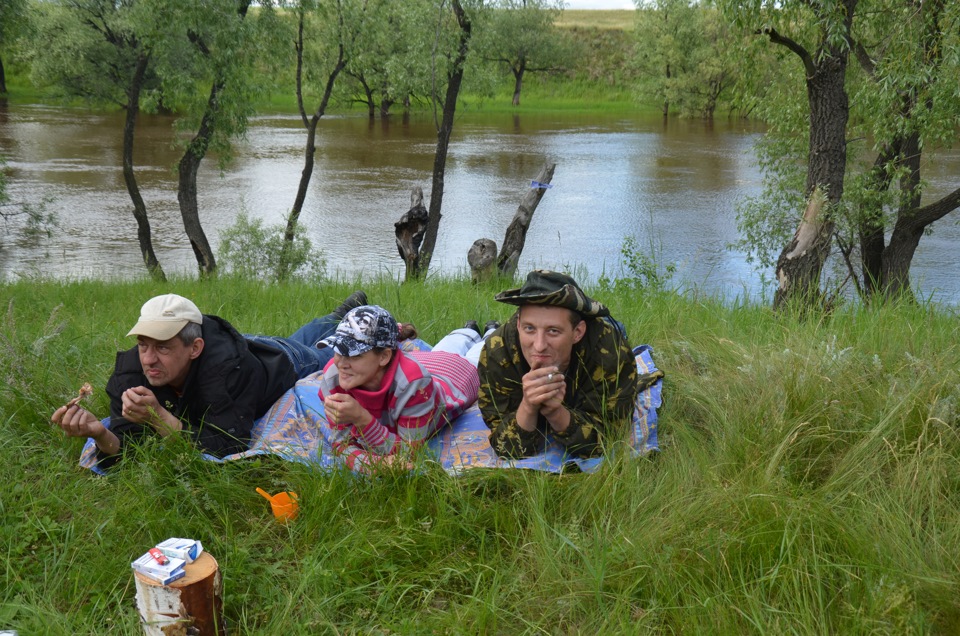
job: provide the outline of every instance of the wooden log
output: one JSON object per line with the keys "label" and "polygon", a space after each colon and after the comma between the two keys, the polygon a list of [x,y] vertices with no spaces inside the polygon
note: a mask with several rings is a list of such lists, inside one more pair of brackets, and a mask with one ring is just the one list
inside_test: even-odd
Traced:
{"label": "wooden log", "polygon": [[497,245],[492,239],[482,238],[476,240],[468,251],[467,260],[472,272],[472,280],[475,284],[487,281],[492,278],[495,272],[496,259],[497,255]]}
{"label": "wooden log", "polygon": [[415,275],[415,266],[428,224],[428,212],[423,203],[423,193],[421,187],[417,186],[411,190],[411,207],[395,224],[395,230],[396,242],[400,256],[404,260],[406,269],[406,280],[411,280]]}
{"label": "wooden log", "polygon": [[[525,243],[525,237],[535,211],[546,191],[546,187],[531,187],[523,198],[513,219],[507,229],[497,261],[497,266],[500,274],[506,277],[511,277],[515,275],[519,258]],[[548,163],[541,170],[535,180],[538,184],[549,185],[553,176],[556,164]]]}
{"label": "wooden log", "polygon": [[185,566],[186,576],[165,586],[135,570],[136,597],[137,607],[146,636],[209,636],[226,634],[222,613],[222,584],[217,562],[209,553],[204,552],[193,562]]}

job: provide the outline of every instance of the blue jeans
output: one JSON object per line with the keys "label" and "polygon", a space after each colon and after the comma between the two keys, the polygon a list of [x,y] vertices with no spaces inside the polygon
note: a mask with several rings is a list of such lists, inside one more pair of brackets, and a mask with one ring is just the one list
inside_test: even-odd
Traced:
{"label": "blue jeans", "polygon": [[299,378],[303,378],[322,370],[334,355],[333,349],[329,347],[318,349],[316,345],[320,341],[334,333],[341,319],[331,314],[315,319],[299,328],[294,334],[287,338],[280,337],[244,334],[246,339],[262,343],[280,349],[285,353],[292,364]]}

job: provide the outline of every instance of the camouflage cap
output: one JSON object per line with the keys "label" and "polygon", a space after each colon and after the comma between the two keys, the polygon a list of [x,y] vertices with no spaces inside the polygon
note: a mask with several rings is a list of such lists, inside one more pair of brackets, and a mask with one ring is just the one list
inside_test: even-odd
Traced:
{"label": "camouflage cap", "polygon": [[398,340],[398,326],[396,320],[387,310],[375,305],[364,305],[350,310],[342,319],[333,335],[317,343],[318,348],[332,347],[336,353],[348,357],[360,355],[375,348],[396,349]]}
{"label": "camouflage cap", "polygon": [[584,317],[598,317],[609,316],[610,312],[605,305],[588,297],[578,285],[573,278],[566,274],[545,270],[533,270],[528,274],[523,286],[517,289],[503,291],[495,296],[496,301],[518,306],[527,305],[547,305],[565,308],[575,311]]}

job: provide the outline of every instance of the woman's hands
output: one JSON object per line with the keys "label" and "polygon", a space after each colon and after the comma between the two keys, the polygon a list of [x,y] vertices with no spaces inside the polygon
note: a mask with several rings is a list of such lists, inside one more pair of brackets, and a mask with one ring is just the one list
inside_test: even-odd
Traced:
{"label": "woman's hands", "polygon": [[372,415],[353,397],[345,393],[338,393],[328,396],[324,401],[324,407],[327,419],[331,427],[343,431],[351,426],[356,426],[359,431],[368,425],[373,419]]}

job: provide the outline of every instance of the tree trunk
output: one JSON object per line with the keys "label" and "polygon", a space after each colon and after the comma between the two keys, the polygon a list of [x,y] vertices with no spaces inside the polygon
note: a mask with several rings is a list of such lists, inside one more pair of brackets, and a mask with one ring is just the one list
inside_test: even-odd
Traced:
{"label": "tree trunk", "polygon": [[[666,119],[669,115],[669,99],[665,97],[661,107],[663,116]],[[670,66],[668,63],[665,68],[665,76],[668,81],[671,77],[671,71]]]}
{"label": "tree trunk", "polygon": [[296,85],[298,106],[302,121],[307,131],[307,138],[304,150],[304,165],[294,204],[287,219],[278,275],[279,280],[285,280],[290,274],[290,256],[298,222],[308,190],[314,167],[316,144],[316,131],[319,121],[325,113],[336,79],[346,65],[344,49],[342,41],[339,46],[337,63],[328,78],[321,101],[311,118],[307,118],[303,101],[302,82],[304,12],[301,9],[298,25]]}
{"label": "tree trunk", "polygon": [[[226,86],[226,80],[218,74],[212,84],[206,107],[197,132],[188,145],[178,165],[178,199],[185,230],[198,263],[199,272],[201,277],[213,275],[216,271],[216,263],[213,250],[204,232],[200,221],[197,194],[197,173],[215,133],[216,117],[220,107],[220,98]],[[245,17],[252,0],[239,0],[237,11],[241,18]],[[200,38],[193,41],[204,55],[211,54]]]}
{"label": "tree trunk", "polygon": [[185,230],[197,261],[201,277],[214,274],[217,269],[213,251],[203,230],[199,216],[196,179],[199,168],[214,133],[213,117],[218,107],[218,98],[224,87],[224,81],[218,80],[213,83],[205,112],[202,118],[197,134],[192,138],[179,162],[178,171],[179,180],[178,187],[178,199]]}
{"label": "tree trunk", "polygon": [[556,164],[548,163],[541,169],[532,185],[523,198],[513,219],[507,229],[497,261],[498,270],[502,276],[513,277],[516,272],[518,261],[525,243],[525,238],[531,222],[533,214],[548,188],[538,186],[551,184]]}
{"label": "tree trunk", "polygon": [[364,94],[369,119],[375,119],[376,113],[376,106],[373,91],[366,81],[365,77],[361,74],[351,74],[360,84]]}
{"label": "tree trunk", "polygon": [[932,204],[911,210],[907,213],[899,216],[894,228],[889,244],[884,254],[883,273],[884,286],[883,290],[886,297],[893,298],[900,297],[913,298],[909,277],[909,269],[917,246],[928,226],[960,207],[960,188]]}
{"label": "tree trunk", "polygon": [[410,208],[395,225],[395,234],[397,247],[400,255],[405,264],[405,280],[409,281],[416,278],[416,263],[429,218],[428,213],[423,204],[423,189],[416,185],[411,192],[411,203]]}
{"label": "tree trunk", "polygon": [[[849,105],[845,87],[845,75],[850,51],[845,47],[827,45],[824,33],[823,49],[812,56],[798,44],[770,29],[765,29],[772,42],[785,46],[798,55],[804,64],[810,117],[810,126],[806,191],[809,198],[807,209],[791,242],[783,249],[777,263],[776,274],[779,285],[774,297],[774,308],[781,308],[794,302],[809,305],[820,299],[820,276],[831,246],[834,225],[829,208],[839,202],[842,196],[846,156],[846,128],[849,115]],[[846,7],[844,33],[849,35],[857,0],[841,0]],[[823,197],[822,205],[815,203]]]}
{"label": "tree trunk", "polygon": [[134,206],[133,213],[138,225],[138,239],[144,263],[152,278],[159,281],[165,281],[166,277],[156,256],[152,244],[151,228],[146,207],[141,195],[134,170],[133,157],[135,130],[139,109],[139,98],[149,62],[149,55],[141,51],[134,74],[127,92],[127,99],[123,139],[122,169],[125,183]]}
{"label": "tree trunk", "polygon": [[208,552],[203,552],[195,561],[184,566],[186,573],[184,577],[165,586],[135,570],[136,604],[145,636],[167,636],[195,634],[202,636],[223,635],[227,633],[223,616],[222,581],[216,560]]}
{"label": "tree trunk", "polygon": [[458,51],[448,78],[447,88],[443,107],[441,124],[438,128],[437,143],[434,165],[428,223],[423,244],[416,261],[415,274],[417,278],[423,278],[427,273],[436,243],[441,215],[446,157],[452,132],[457,101],[463,78],[464,70],[463,66],[467,55],[472,26],[461,5],[459,0],[452,0],[452,8],[456,16],[460,31]]}
{"label": "tree trunk", "polygon": [[778,289],[775,296],[774,307],[778,309],[791,302],[798,301],[803,305],[812,304],[820,297],[819,286],[819,276],[832,239],[832,223],[826,220],[826,209],[828,202],[826,194],[818,187],[809,197],[807,206],[793,239],[780,255],[777,264]]}
{"label": "tree trunk", "polygon": [[[868,298],[873,296],[881,290],[883,276],[882,272],[885,246],[883,210],[880,202],[871,202],[862,207],[859,214],[858,231],[860,246],[863,289]],[[896,141],[879,153],[868,176],[868,189],[878,193],[886,192],[889,188],[893,175],[888,165],[900,154],[900,142]]]}
{"label": "tree trunk", "polygon": [[520,96],[522,87],[523,77],[525,72],[526,62],[525,58],[521,57],[517,68],[513,72],[515,79],[515,85],[513,94],[512,105],[516,107],[520,105]]}
{"label": "tree trunk", "polygon": [[7,94],[7,88],[5,80],[5,69],[3,64],[2,57],[0,57],[0,94]]}

